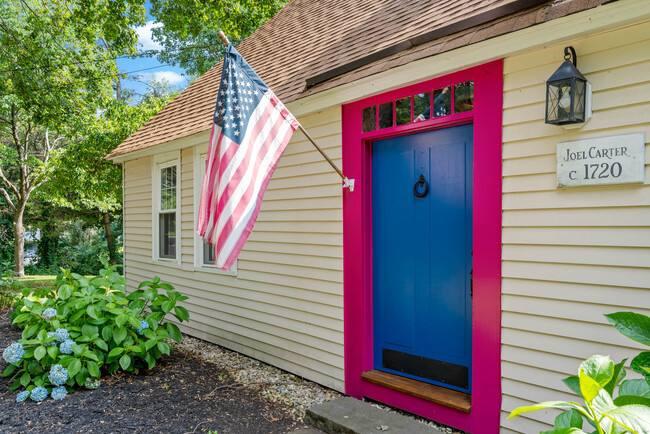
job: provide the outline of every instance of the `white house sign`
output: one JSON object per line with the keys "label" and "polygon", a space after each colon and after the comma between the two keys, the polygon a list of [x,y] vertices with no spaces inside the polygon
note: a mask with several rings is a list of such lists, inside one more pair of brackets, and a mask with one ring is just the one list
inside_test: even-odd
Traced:
{"label": "white house sign", "polygon": [[557,187],[566,187],[617,184],[644,183],[645,141],[644,133],[629,134],[567,142],[557,143],[556,164]]}

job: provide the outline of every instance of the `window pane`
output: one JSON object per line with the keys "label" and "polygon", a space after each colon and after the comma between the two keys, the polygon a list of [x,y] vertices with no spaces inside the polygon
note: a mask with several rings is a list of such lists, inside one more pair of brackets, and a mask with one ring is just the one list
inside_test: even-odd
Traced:
{"label": "window pane", "polygon": [[159,258],[176,259],[176,213],[165,213],[159,215]]}
{"label": "window pane", "polygon": [[406,97],[400,99],[396,101],[396,125],[400,125],[407,124],[411,122],[411,97]]}
{"label": "window pane", "polygon": [[414,121],[419,121],[431,118],[430,117],[430,112],[431,96],[430,92],[414,95],[413,111]]}
{"label": "window pane", "polygon": [[434,118],[449,115],[451,112],[451,93],[449,87],[445,87],[440,89],[434,90],[433,95],[434,100],[433,103],[433,108],[434,106],[432,117]]}
{"label": "window pane", "polygon": [[384,128],[393,127],[393,101],[379,105],[379,127],[380,129]]}
{"label": "window pane", "polygon": [[363,133],[368,132],[376,130],[376,106],[372,106],[363,109]]}
{"label": "window pane", "polygon": [[160,208],[162,210],[172,210],[176,208],[176,166],[172,166],[161,169],[160,176],[161,199]]}
{"label": "window pane", "polygon": [[206,265],[215,265],[214,254],[214,247],[210,246],[211,245],[204,240],[203,241],[203,264]]}
{"label": "window pane", "polygon": [[467,82],[456,84],[454,90],[454,112],[459,113],[473,110],[473,81],[467,81]]}

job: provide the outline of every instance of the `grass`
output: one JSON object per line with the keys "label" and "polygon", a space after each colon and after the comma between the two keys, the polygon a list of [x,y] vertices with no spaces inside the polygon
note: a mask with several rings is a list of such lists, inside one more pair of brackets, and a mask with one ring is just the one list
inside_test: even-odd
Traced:
{"label": "grass", "polygon": [[[33,276],[28,276],[16,279],[16,281],[32,290],[39,290],[47,288],[54,290],[56,289],[55,282],[56,276],[52,275],[37,275]],[[0,290],[0,310],[8,308],[13,304],[14,297],[21,289],[13,284],[11,288],[5,288]]]}
{"label": "grass", "polygon": [[23,278],[15,279],[22,283],[26,286],[35,290],[45,288],[56,289],[55,283],[56,275],[35,275],[33,276],[26,276]]}

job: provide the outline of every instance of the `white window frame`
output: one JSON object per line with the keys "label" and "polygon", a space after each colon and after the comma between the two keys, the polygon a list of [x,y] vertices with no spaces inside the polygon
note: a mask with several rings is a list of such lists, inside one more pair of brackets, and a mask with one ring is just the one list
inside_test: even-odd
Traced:
{"label": "white window frame", "polygon": [[[182,256],[181,215],[181,174],[180,151],[175,151],[153,156],[152,165],[152,263],[180,268]],[[159,226],[159,220],[161,195],[160,193],[161,183],[160,179],[161,169],[176,166],[176,204],[175,215],[176,237],[176,258],[161,258],[159,255],[160,239]]]}
{"label": "white window frame", "polygon": [[238,260],[235,261],[230,270],[226,271],[222,270],[214,264],[206,264],[204,260],[204,240],[197,234],[196,229],[198,218],[198,210],[201,196],[203,181],[205,173],[205,169],[208,146],[205,144],[194,147],[194,232],[194,270],[199,271],[231,276],[237,276]]}

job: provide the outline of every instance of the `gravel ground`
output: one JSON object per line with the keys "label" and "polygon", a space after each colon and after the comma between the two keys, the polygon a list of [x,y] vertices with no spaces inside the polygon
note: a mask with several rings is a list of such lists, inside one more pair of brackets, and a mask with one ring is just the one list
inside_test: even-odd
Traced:
{"label": "gravel ground", "polygon": [[[296,420],[302,421],[306,410],[313,405],[329,401],[344,396],[337,392],[314,383],[300,378],[287,372],[253,359],[202,340],[185,336],[181,344],[174,344],[186,351],[212,362],[227,370],[234,379],[243,384],[259,387],[262,395],[273,402],[284,404],[289,407],[289,411]],[[464,432],[400,410],[377,402],[372,402],[371,405],[382,410],[395,412],[411,418],[419,422],[438,429],[449,434],[464,434]]]}
{"label": "gravel ground", "polygon": [[288,411],[296,421],[302,421],[307,409],[313,405],[326,402],[343,396],[342,394],[269,365],[235,352],[193,337],[185,336],[181,344],[173,343],[180,349],[214,363],[227,371],[231,378],[243,385],[251,387],[256,387],[265,398],[272,402],[282,404],[288,407]]}

